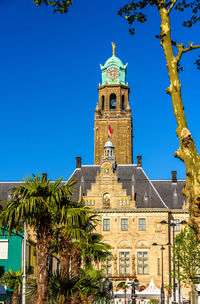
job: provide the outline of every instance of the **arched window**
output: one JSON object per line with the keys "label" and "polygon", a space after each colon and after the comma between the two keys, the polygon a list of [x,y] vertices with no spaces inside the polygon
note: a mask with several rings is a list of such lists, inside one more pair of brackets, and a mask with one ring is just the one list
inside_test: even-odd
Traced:
{"label": "arched window", "polygon": [[115,94],[111,94],[110,97],[110,109],[116,109],[116,95]]}
{"label": "arched window", "polygon": [[104,106],[105,100],[104,96],[102,96],[102,110],[104,110]]}
{"label": "arched window", "polygon": [[125,110],[125,106],[124,95],[122,95],[122,110]]}

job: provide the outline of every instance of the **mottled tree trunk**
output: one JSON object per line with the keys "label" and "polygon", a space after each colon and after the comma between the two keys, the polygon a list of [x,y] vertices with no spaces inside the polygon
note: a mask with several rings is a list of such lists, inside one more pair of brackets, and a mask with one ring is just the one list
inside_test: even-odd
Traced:
{"label": "mottled tree trunk", "polygon": [[19,302],[19,291],[18,293],[19,289],[19,288],[17,284],[14,286],[14,289],[12,297],[12,304],[18,304]]}
{"label": "mottled tree trunk", "polygon": [[37,293],[37,304],[46,304],[48,301],[47,297],[48,289],[48,260],[50,248],[50,244],[51,238],[48,229],[43,229],[43,231],[38,232],[37,235],[37,243],[36,247],[37,251],[37,282],[38,286]]}
{"label": "mottled tree trunk", "polygon": [[97,292],[93,290],[91,293],[91,296],[90,294],[88,303],[90,304],[94,304],[95,296],[95,292]]}
{"label": "mottled tree trunk", "polygon": [[[65,276],[69,277],[70,261],[72,249],[72,244],[71,239],[67,237],[63,237],[61,242],[61,246],[59,251],[60,267],[60,273]],[[66,299],[64,295],[62,295],[62,304],[69,304],[70,302],[70,296]]]}
{"label": "mottled tree trunk", "polygon": [[[74,249],[72,253],[71,264],[71,270],[72,276],[74,276],[78,277],[80,275],[81,265],[81,253],[79,249]],[[81,303],[81,299],[80,296],[79,291],[76,291],[72,297],[71,300],[71,304],[77,304]]]}
{"label": "mottled tree trunk", "polygon": [[[164,0],[158,0],[157,5],[161,19],[161,26],[160,38],[167,64],[168,73],[170,81],[170,85],[167,89],[167,93],[171,95],[174,113],[177,123],[176,133],[179,139],[180,148],[175,152],[175,156],[177,157],[185,163],[186,171],[186,184],[182,192],[186,195],[189,204],[190,218],[190,226],[194,228],[197,234],[197,238],[200,242],[200,158],[193,139],[187,127],[187,123],[184,111],[181,94],[181,86],[178,73],[178,65],[181,58],[182,54],[195,48],[199,48],[199,46],[195,47],[191,45],[186,49],[183,44],[179,44],[171,40],[171,34],[169,14],[176,1],[172,1],[172,5],[167,11]],[[173,50],[173,45],[176,46],[178,51],[175,57]]]}
{"label": "mottled tree trunk", "polygon": [[59,253],[60,265],[60,269],[61,273],[64,273],[69,276],[70,259],[71,255],[72,247],[71,239],[66,237],[62,239],[62,242]]}

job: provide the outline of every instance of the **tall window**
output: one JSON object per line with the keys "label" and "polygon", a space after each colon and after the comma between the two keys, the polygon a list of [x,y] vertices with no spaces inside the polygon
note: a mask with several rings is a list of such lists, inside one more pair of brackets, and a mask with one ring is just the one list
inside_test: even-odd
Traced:
{"label": "tall window", "polygon": [[138,274],[148,274],[148,252],[146,251],[138,251],[137,254],[137,270]]}
{"label": "tall window", "polygon": [[127,231],[128,229],[128,219],[121,219],[121,230],[123,231]]}
{"label": "tall window", "polygon": [[119,252],[119,273],[122,274],[130,274],[130,252]]}
{"label": "tall window", "polygon": [[126,109],[125,108],[125,106],[124,95],[122,95],[122,110]]}
{"label": "tall window", "polygon": [[174,224],[176,224],[174,227],[174,231],[180,231],[180,220],[178,219],[174,219]]}
{"label": "tall window", "polygon": [[103,95],[102,98],[102,110],[104,110],[105,97]]}
{"label": "tall window", "polygon": [[110,109],[116,109],[116,95],[115,94],[111,94],[110,97]]}
{"label": "tall window", "polygon": [[105,260],[101,262],[101,268],[103,272],[105,275],[109,275],[112,274],[112,256],[108,256]]}
{"label": "tall window", "polygon": [[139,221],[139,230],[141,231],[145,231],[146,229],[146,219],[144,218],[140,218]]}
{"label": "tall window", "polygon": [[103,219],[103,230],[106,231],[110,231],[110,219]]}

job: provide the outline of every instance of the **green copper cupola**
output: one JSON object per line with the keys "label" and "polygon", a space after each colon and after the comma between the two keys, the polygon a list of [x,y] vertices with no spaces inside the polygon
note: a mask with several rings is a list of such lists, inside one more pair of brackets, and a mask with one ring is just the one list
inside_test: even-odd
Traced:
{"label": "green copper cupola", "polygon": [[109,84],[119,84],[126,85],[126,74],[127,64],[125,65],[123,65],[122,61],[117,57],[115,55],[115,45],[116,44],[112,43],[113,51],[113,55],[105,62],[104,66],[100,65],[100,67],[102,71],[102,85]]}

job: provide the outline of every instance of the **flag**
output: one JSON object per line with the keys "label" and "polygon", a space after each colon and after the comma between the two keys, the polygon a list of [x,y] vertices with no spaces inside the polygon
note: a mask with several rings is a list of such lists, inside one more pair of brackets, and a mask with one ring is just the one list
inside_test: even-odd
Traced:
{"label": "flag", "polygon": [[108,136],[109,140],[112,134],[113,134],[113,130],[112,130],[110,122],[110,118],[108,118]]}

